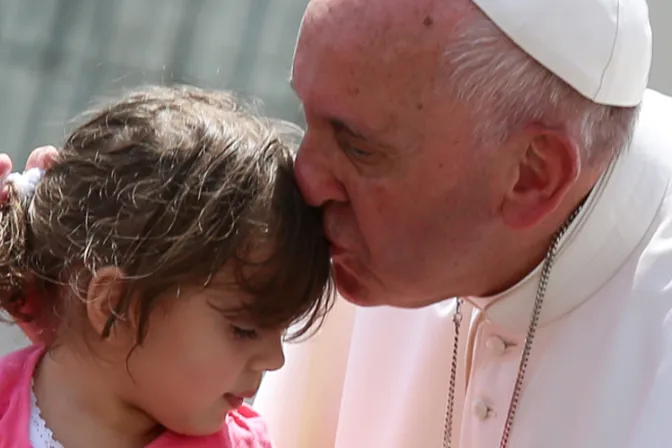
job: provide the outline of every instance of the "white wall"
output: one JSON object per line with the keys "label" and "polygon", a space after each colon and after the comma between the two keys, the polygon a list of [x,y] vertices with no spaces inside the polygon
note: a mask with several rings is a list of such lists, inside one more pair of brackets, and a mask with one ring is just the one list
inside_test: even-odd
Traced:
{"label": "white wall", "polygon": [[0,322],[0,356],[10,352],[18,348],[28,344],[28,341],[16,326]]}
{"label": "white wall", "polygon": [[653,31],[654,41],[652,71],[649,85],[653,88],[672,96],[672,0],[648,0]]}

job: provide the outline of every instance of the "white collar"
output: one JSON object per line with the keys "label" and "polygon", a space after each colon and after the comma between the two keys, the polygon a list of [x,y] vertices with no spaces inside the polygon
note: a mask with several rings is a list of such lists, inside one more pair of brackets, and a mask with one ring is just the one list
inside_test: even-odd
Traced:
{"label": "white collar", "polygon": [[[665,197],[670,179],[670,173],[665,164],[661,164],[653,151],[660,148],[652,148],[648,138],[636,132],[633,142],[609,167],[600,179],[562,241],[551,272],[539,324],[543,326],[565,315],[589,299],[615,274],[646,235]],[[466,299],[484,311],[487,320],[498,326],[516,332],[525,332],[528,326],[541,273],[539,266],[515,286],[504,292],[492,297]]]}

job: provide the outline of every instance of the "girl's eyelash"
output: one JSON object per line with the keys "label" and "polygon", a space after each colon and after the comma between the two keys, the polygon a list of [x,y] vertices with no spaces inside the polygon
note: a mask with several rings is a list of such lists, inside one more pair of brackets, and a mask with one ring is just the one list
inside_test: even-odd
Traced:
{"label": "girl's eyelash", "polygon": [[256,331],[257,330],[247,329],[242,328],[232,325],[231,324],[231,328],[233,333],[236,338],[243,339],[248,339],[252,340],[257,338],[258,334]]}

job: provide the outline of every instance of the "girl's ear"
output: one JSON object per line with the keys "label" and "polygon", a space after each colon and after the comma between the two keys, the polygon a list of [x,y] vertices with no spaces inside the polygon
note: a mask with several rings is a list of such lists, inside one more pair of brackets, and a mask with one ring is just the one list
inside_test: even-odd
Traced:
{"label": "girl's ear", "polygon": [[125,297],[126,292],[126,284],[124,280],[125,276],[122,270],[115,266],[108,266],[102,268],[95,272],[88,285],[86,297],[86,310],[88,319],[95,333],[105,339],[115,338],[119,336],[120,326],[116,324],[118,320],[126,320],[129,316],[119,314],[119,307]]}

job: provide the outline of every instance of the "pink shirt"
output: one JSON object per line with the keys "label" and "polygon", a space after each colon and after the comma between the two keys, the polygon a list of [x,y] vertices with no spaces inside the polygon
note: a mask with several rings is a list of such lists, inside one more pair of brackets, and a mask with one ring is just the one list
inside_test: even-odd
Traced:
{"label": "pink shirt", "polygon": [[[30,396],[32,375],[44,350],[42,346],[34,345],[0,358],[0,448],[32,448],[29,439]],[[168,432],[150,444],[148,448],[192,447],[197,448],[272,448],[265,424],[259,415],[247,405],[237,410],[230,412],[221,431],[208,437],[188,437]]]}

